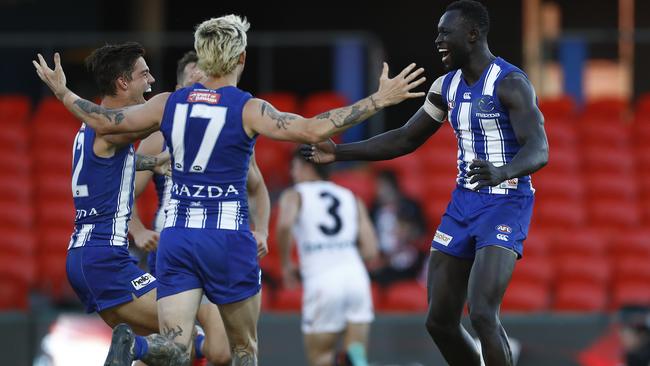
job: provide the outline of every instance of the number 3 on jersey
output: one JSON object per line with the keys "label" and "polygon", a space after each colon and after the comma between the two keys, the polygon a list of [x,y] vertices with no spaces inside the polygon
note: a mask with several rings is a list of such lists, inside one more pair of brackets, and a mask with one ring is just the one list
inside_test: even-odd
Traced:
{"label": "number 3 on jersey", "polygon": [[78,180],[82,169],[84,158],[84,130],[82,130],[78,133],[74,143],[73,158],[79,150],[79,158],[74,168],[72,179],[72,193],[74,198],[81,197],[87,197],[89,194],[87,185],[79,185]]}
{"label": "number 3 on jersey", "polygon": [[[212,106],[201,104],[194,104],[189,115],[190,118],[198,118],[209,119],[206,129],[197,154],[192,163],[189,172],[198,173],[204,172],[213,150],[219,135],[225,123],[227,108],[220,106]],[[180,171],[184,171],[185,148],[184,143],[185,132],[188,114],[188,104],[181,103],[176,105],[173,122],[172,133],[172,140],[174,163],[174,169]]]}

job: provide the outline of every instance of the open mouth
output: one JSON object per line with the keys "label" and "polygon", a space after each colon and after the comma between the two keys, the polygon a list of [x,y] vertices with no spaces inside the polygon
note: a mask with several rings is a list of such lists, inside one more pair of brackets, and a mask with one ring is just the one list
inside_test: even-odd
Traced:
{"label": "open mouth", "polygon": [[441,59],[443,63],[448,63],[446,62],[450,59],[449,58],[450,53],[448,49],[444,48],[439,48],[438,50],[442,57],[442,59]]}

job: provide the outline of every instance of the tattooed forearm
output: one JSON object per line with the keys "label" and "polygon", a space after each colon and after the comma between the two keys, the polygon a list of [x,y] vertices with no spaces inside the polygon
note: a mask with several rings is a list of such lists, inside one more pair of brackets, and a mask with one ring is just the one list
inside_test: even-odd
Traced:
{"label": "tattooed forearm", "polygon": [[93,103],[87,100],[79,98],[72,103],[84,112],[88,114],[98,114],[106,118],[109,122],[113,124],[118,125],[124,120],[124,109],[108,109]]}
{"label": "tattooed forearm", "polygon": [[[153,334],[146,337],[148,347],[147,354],[140,360],[151,366],[164,366],[171,365],[190,366],[190,355],[185,346],[175,343],[165,336],[158,334]],[[175,333],[172,329],[170,334]]]}
{"label": "tattooed forearm", "polygon": [[295,120],[298,116],[288,113],[282,113],[277,111],[273,106],[268,103],[264,102],[261,107],[261,115],[267,115],[276,122],[277,129],[282,129],[286,130],[290,124],[290,121]]}
{"label": "tattooed forearm", "polygon": [[136,154],[135,163],[136,169],[137,171],[148,170],[152,170],[157,166],[158,160],[156,157],[152,156]]}
{"label": "tattooed forearm", "polygon": [[355,124],[367,118],[374,113],[368,105],[363,105],[362,101],[351,106],[338,109],[330,113],[327,117],[336,128],[342,128],[351,125]]}
{"label": "tattooed forearm", "polygon": [[251,347],[249,343],[245,345],[235,345],[231,348],[232,354],[232,366],[257,366],[257,361],[256,356]]}

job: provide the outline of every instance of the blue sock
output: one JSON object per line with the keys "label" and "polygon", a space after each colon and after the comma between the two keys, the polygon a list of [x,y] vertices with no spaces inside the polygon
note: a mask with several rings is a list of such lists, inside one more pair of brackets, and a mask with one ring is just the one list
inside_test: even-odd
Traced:
{"label": "blue sock", "polygon": [[196,338],[195,339],[195,355],[196,359],[200,359],[204,358],[204,356],[202,352],[202,346],[204,342],[205,338],[205,336],[201,334],[197,334]]}
{"label": "blue sock", "polygon": [[141,336],[135,336],[134,355],[134,360],[139,360],[147,354],[148,350],[148,344],[146,338]]}

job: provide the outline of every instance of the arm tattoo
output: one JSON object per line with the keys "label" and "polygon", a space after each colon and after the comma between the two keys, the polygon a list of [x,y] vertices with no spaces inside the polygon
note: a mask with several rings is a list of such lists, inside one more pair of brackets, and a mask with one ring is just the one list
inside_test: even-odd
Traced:
{"label": "arm tattoo", "polygon": [[282,129],[286,130],[290,124],[290,120],[294,120],[298,117],[289,113],[282,113],[277,111],[273,106],[266,102],[264,102],[261,107],[261,115],[267,114],[270,118],[274,120],[278,129]]}
{"label": "arm tattoo", "polygon": [[[175,343],[170,339],[165,336],[158,334],[152,334],[146,337],[148,348],[147,354],[140,360],[151,366],[174,365],[190,366],[190,354],[185,346]],[[179,328],[182,334],[182,329]]]}
{"label": "arm tattoo", "polygon": [[105,117],[109,122],[113,124],[118,125],[124,120],[124,109],[108,109],[101,106],[95,104],[87,100],[83,99],[76,99],[73,104],[77,106],[84,112],[88,114],[99,114]]}
{"label": "arm tattoo", "polygon": [[368,98],[370,98],[370,102],[372,103],[374,109],[377,111],[380,109],[372,95]]}
{"label": "arm tattoo", "polygon": [[153,170],[156,166],[158,162],[158,160],[156,157],[152,156],[136,154],[135,161],[136,170],[138,171],[147,170]]}
{"label": "arm tattoo", "polygon": [[363,103],[359,102],[351,106],[338,109],[331,112],[331,115],[328,113],[323,114],[325,118],[329,119],[335,127],[340,128],[357,123],[368,117],[373,113],[369,107],[361,105]]}
{"label": "arm tattoo", "polygon": [[234,345],[231,349],[233,358],[232,363],[233,366],[257,366],[257,361],[256,356],[251,349],[252,348],[249,341],[244,345]]}

